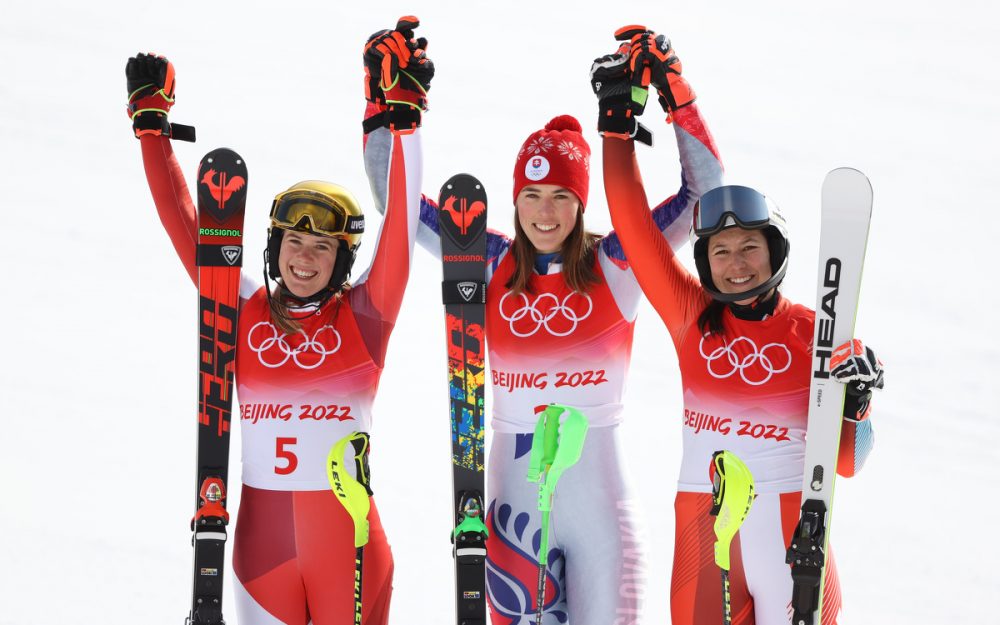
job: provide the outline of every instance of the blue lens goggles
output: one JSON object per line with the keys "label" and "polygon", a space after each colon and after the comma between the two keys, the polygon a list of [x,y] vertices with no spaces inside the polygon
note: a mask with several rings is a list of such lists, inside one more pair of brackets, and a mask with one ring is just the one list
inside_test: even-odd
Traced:
{"label": "blue lens goggles", "polygon": [[[761,228],[770,222],[770,208],[766,197],[752,188],[735,185],[728,185],[715,188],[703,194],[695,208],[693,227],[695,235],[699,237],[713,234],[732,224],[747,229]],[[733,220],[730,224],[729,216]]]}

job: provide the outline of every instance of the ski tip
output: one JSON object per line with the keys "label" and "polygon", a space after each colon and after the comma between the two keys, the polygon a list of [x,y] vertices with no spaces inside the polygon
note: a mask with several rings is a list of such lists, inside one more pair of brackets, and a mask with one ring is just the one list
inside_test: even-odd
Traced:
{"label": "ski tip", "polygon": [[477,190],[483,190],[485,186],[474,176],[467,173],[460,173],[452,176],[441,186],[441,195],[444,195],[456,187],[467,188],[471,187]]}
{"label": "ski tip", "polygon": [[825,178],[824,183],[831,182],[849,182],[858,183],[863,180],[869,187],[871,186],[868,177],[858,169],[850,167],[841,167],[830,170]]}
{"label": "ski tip", "polygon": [[873,192],[871,183],[867,176],[859,170],[851,167],[842,167],[831,170],[823,180],[822,191],[823,197],[842,196],[846,193],[849,197],[853,197],[857,202],[866,203],[870,206],[872,200]]}
{"label": "ski tip", "polygon": [[221,147],[212,150],[205,155],[202,159],[202,163],[210,163],[216,161],[221,161],[227,163],[233,163],[245,166],[243,159],[237,152],[229,148]]}

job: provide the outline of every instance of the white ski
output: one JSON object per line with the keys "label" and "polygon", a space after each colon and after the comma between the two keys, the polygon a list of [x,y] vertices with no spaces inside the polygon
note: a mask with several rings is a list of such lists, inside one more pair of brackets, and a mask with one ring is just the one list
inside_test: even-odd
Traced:
{"label": "white ski", "polygon": [[834,348],[852,339],[854,330],[872,206],[872,188],[866,176],[856,169],[838,167],[827,175],[822,186],[822,209],[813,354],[800,520],[787,552],[787,562],[792,565],[793,593],[792,599],[793,625],[817,625],[821,624],[822,592],[832,516],[834,488],[846,388],[831,377],[829,364]]}

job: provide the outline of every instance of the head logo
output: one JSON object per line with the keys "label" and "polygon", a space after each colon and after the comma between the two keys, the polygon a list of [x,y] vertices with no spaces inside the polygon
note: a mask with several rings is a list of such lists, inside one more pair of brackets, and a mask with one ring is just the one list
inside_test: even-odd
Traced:
{"label": "head logo", "polygon": [[545,178],[550,173],[550,164],[547,158],[539,155],[528,159],[526,164],[524,173],[526,178],[533,181],[539,181]]}

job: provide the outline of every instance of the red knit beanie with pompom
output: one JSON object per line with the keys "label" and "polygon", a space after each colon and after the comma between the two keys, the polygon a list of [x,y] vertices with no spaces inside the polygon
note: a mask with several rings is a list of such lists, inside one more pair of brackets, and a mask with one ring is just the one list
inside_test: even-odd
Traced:
{"label": "red knit beanie with pompom", "polygon": [[587,202],[589,186],[589,160],[591,152],[589,146],[582,136],[582,127],[577,119],[569,115],[561,115],[554,118],[542,129],[529,136],[520,149],[514,169],[514,201],[523,188],[534,183],[557,185],[573,192],[579,199],[584,209]]}

